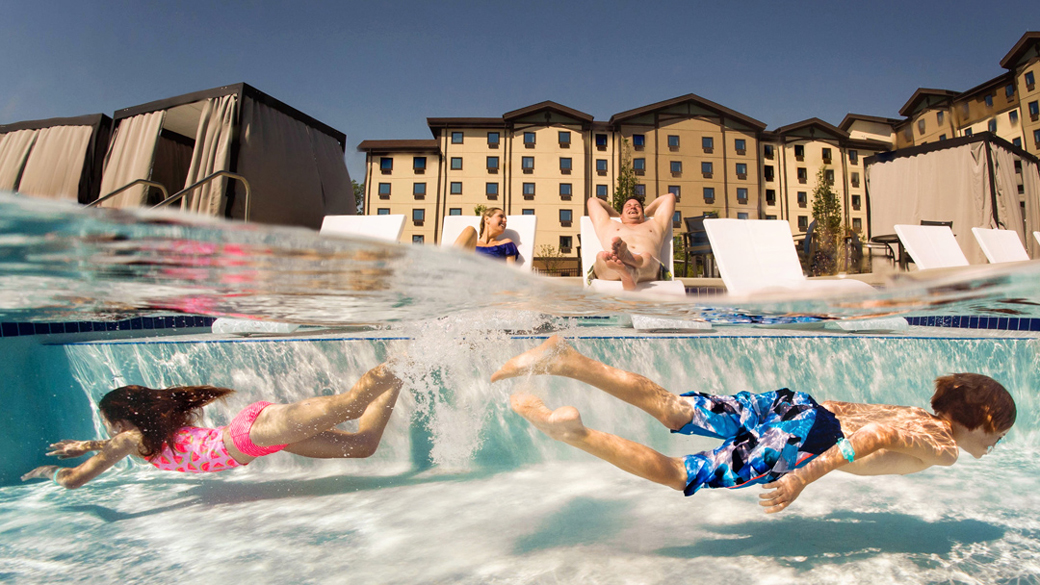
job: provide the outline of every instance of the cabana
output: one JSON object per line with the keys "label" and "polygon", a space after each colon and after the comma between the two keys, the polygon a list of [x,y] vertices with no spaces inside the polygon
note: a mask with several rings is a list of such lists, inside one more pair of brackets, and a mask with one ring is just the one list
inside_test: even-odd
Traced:
{"label": "cabana", "polygon": [[894,234],[895,224],[919,224],[923,222],[950,221],[959,246],[971,264],[986,263],[985,257],[972,236],[972,227],[1008,229],[1016,231],[1023,242],[1028,242],[1031,257],[1040,257],[1040,246],[1027,238],[1029,231],[1040,230],[1040,173],[1036,157],[990,133],[973,135],[875,155],[864,160],[868,203],[870,211],[868,228],[871,236]]}
{"label": "cabana", "polygon": [[102,167],[112,125],[112,119],[103,113],[82,116],[18,122],[0,126],[0,190],[14,191],[31,196],[88,203],[98,197]]}
{"label": "cabana", "polygon": [[[222,170],[245,177],[249,190],[249,220],[262,223],[303,226],[318,229],[325,215],[355,214],[353,188],[344,162],[345,134],[246,84],[240,83],[161,100],[117,111],[114,116],[114,130],[101,183],[102,197],[142,178],[165,186],[171,195],[193,185]],[[182,209],[212,216],[242,219],[246,216],[246,183],[220,176],[189,192],[178,204]],[[163,197],[159,189],[139,184],[100,204],[107,207],[131,207],[157,204]]]}

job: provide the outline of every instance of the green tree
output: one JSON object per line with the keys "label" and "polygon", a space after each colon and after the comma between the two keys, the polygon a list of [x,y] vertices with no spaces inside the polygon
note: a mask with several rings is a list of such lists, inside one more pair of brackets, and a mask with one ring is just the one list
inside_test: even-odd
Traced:
{"label": "green tree", "polygon": [[837,266],[841,264],[845,231],[843,224],[841,204],[832,187],[832,181],[828,180],[828,169],[823,165],[816,175],[816,185],[813,192],[812,215],[816,224],[813,236],[816,243],[816,253],[809,260],[810,270],[815,274],[833,274]]}
{"label": "green tree", "polygon": [[632,165],[632,158],[628,139],[623,139],[621,147],[621,159],[616,184],[616,188],[613,195],[612,206],[620,213],[626,200],[635,196],[635,187],[637,180]]}
{"label": "green tree", "polygon": [[365,183],[359,183],[355,180],[352,180],[353,193],[355,198],[356,212],[357,215],[364,215],[364,203]]}
{"label": "green tree", "polygon": [[481,204],[474,206],[474,214],[478,216],[482,216],[483,213],[487,210],[487,206],[482,204]]}

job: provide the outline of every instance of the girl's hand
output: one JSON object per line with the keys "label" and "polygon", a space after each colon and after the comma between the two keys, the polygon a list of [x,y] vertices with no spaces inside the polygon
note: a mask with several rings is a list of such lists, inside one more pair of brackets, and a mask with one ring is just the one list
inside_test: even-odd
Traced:
{"label": "girl's hand", "polygon": [[45,454],[51,456],[57,456],[58,459],[67,459],[79,457],[93,450],[90,445],[90,441],[65,440],[49,445],[50,451]]}
{"label": "girl's hand", "polygon": [[48,480],[52,478],[53,474],[60,467],[56,465],[48,465],[44,466],[40,466],[21,476],[21,481],[27,481],[33,479],[44,479]]}
{"label": "girl's hand", "polygon": [[765,513],[770,514],[785,510],[800,494],[806,484],[793,473],[790,473],[773,482],[763,485],[763,489],[773,489],[767,493],[760,494],[760,506],[766,507]]}

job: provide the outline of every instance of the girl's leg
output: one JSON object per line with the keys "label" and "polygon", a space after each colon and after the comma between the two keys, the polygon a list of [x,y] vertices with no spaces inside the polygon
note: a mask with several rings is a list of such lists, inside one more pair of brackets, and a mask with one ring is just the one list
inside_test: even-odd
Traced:
{"label": "girl's leg", "polygon": [[389,371],[385,363],[365,373],[348,393],[310,398],[291,404],[273,404],[264,409],[253,423],[249,435],[252,442],[259,446],[299,443],[331,429],[339,423],[361,417],[371,403],[384,394],[401,388],[402,382]]}
{"label": "girl's leg", "polygon": [[563,407],[551,412],[538,397],[525,394],[514,394],[511,398],[511,405],[513,409],[550,437],[576,447],[610,463],[627,472],[681,491],[686,487],[687,473],[683,459],[666,456],[646,446],[606,433],[585,427],[577,410],[572,407]]}
{"label": "girl's leg", "polygon": [[371,456],[377,449],[384,431],[393,411],[399,392],[399,388],[394,388],[375,399],[367,408],[360,418],[357,432],[353,433],[332,429],[296,443],[289,444],[284,450],[298,455],[313,458],[363,458]]}
{"label": "girl's leg", "polygon": [[513,358],[492,375],[491,380],[495,381],[527,374],[548,374],[568,377],[589,384],[645,411],[670,429],[677,430],[690,421],[693,415],[693,407],[683,398],[666,390],[643,376],[611,367],[580,354],[558,336],[554,335],[538,347]]}

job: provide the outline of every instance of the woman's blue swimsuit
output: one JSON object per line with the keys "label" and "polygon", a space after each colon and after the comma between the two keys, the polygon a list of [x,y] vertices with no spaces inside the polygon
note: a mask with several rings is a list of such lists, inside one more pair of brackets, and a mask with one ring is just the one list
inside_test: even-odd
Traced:
{"label": "woman's blue swimsuit", "polygon": [[511,242],[485,247],[477,246],[475,249],[476,252],[495,258],[500,258],[504,259],[510,257],[519,257],[519,251],[515,243]]}
{"label": "woman's blue swimsuit", "polygon": [[685,456],[684,461],[688,476],[685,493],[688,497],[704,486],[715,488],[733,488],[772,482],[808,462],[834,445],[843,437],[839,421],[831,412],[821,406],[809,395],[785,389],[758,394],[742,392],[732,396],[716,396],[693,392],[682,394],[695,407],[693,419],[682,428],[674,432],[699,435],[722,439],[724,443],[715,450]]}

